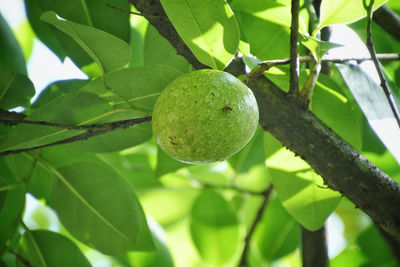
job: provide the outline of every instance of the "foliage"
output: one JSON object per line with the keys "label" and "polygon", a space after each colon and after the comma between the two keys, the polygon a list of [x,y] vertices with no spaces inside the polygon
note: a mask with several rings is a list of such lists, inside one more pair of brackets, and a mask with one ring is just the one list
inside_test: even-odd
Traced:
{"label": "foliage", "polygon": [[[203,165],[190,165],[175,161],[157,147],[152,135],[150,121],[75,142],[29,151],[29,149],[76,137],[83,133],[97,130],[84,127],[98,126],[151,115],[157,97],[168,84],[183,73],[193,71],[192,65],[141,16],[126,14],[131,5],[125,0],[111,1],[118,9],[107,6],[105,0],[69,1],[25,1],[27,16],[34,35],[62,60],[68,57],[89,76],[87,80],[56,81],[47,87],[33,100],[34,86],[27,74],[29,55],[24,44],[19,44],[7,22],[0,16],[0,106],[4,110],[23,110],[24,120],[45,123],[35,124],[0,125],[0,153],[22,152],[0,157],[0,266],[23,266],[23,259],[37,266],[91,266],[100,258],[116,266],[238,266],[244,246],[250,245],[246,260],[250,266],[262,266],[278,262],[300,267],[300,226],[313,231],[321,228],[331,214],[338,215],[344,226],[345,248],[332,253],[331,266],[396,266],[389,249],[368,218],[337,192],[325,187],[322,180],[307,163],[282,146],[273,136],[259,129],[248,145],[227,161]],[[209,1],[187,0],[161,0],[162,7],[182,39],[201,63],[214,69],[224,69],[240,51],[250,70],[255,61],[289,58],[290,0],[221,0]],[[324,123],[396,180],[400,182],[400,131],[378,84],[359,65],[335,64],[329,74],[319,76],[309,107]],[[330,25],[357,22],[349,25],[363,38],[364,25],[359,23],[367,13],[359,0],[322,0],[320,22],[312,22],[314,15],[307,7],[310,1],[305,1],[300,12],[301,55],[306,55],[308,49],[319,58],[328,50],[338,45],[319,40],[320,29]],[[383,63],[396,104],[400,110],[400,62]],[[379,52],[397,52],[398,42],[376,26],[374,42]],[[272,67],[264,74],[283,90],[289,89],[289,69],[285,66]],[[251,238],[246,239],[264,197],[263,193],[272,182],[274,189]],[[27,208],[27,194],[33,196],[39,203],[36,208]],[[302,64],[300,84],[304,83],[309,72],[307,64]],[[375,0],[375,8],[386,1]],[[382,130],[382,125],[388,127],[389,131]]]}

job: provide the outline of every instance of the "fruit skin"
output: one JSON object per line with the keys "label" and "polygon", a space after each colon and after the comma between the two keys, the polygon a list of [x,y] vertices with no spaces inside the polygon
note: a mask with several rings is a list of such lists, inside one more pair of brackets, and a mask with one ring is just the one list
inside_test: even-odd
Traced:
{"label": "fruit skin", "polygon": [[152,119],[153,132],[157,142],[162,149],[173,158],[186,163],[197,164],[221,161],[237,152],[249,142],[256,130],[259,117],[258,107],[254,96],[250,89],[238,79],[232,75],[223,71],[204,69],[182,75],[169,84],[162,92],[155,103]]}

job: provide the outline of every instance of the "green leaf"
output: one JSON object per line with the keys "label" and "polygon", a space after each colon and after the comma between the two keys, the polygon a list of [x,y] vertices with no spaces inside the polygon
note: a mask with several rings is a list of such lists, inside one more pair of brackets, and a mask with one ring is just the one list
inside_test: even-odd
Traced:
{"label": "green leaf", "polygon": [[278,199],[273,199],[268,204],[262,220],[259,223],[254,234],[253,245],[251,247],[251,253],[260,254],[264,260],[271,262],[287,255],[295,250],[299,246],[300,236],[300,227],[286,211]]}
{"label": "green leaf", "polygon": [[192,0],[161,0],[161,3],[170,20],[182,39],[191,50],[200,62],[215,69],[224,69],[225,65],[232,59],[237,50],[240,37],[239,29],[234,15],[227,3],[223,0],[204,1]]}
{"label": "green leaf", "polygon": [[399,265],[387,244],[375,227],[371,226],[368,228],[359,235],[356,242],[360,247],[360,249],[363,253],[367,259],[367,263],[363,265],[368,267],[379,266],[385,266],[394,267]]}
{"label": "green leaf", "polygon": [[[346,23],[350,23],[366,16],[366,11],[363,5],[363,0],[340,0],[334,1],[328,0],[324,0],[321,2],[320,13],[320,22],[313,34],[313,36],[323,27],[335,24]],[[388,0],[374,0],[374,10],[385,3]]]}
{"label": "green leaf", "polygon": [[27,106],[30,104],[30,100],[35,93],[35,89],[33,84],[28,77],[22,74],[15,72],[8,68],[0,64],[0,108],[9,109],[20,106]]}
{"label": "green leaf", "polygon": [[129,261],[133,266],[138,267],[153,267],[157,266],[168,267],[174,267],[173,259],[168,248],[166,244],[166,234],[164,230],[152,219],[149,223],[150,228],[155,242],[155,246],[156,250],[153,252],[134,252],[128,254]]}
{"label": "green leaf", "polygon": [[366,73],[358,66],[354,65],[336,64],[336,66],[339,70],[343,78],[364,114],[368,120],[368,122],[382,142],[397,160],[400,164],[400,141],[400,130],[396,122],[395,118],[385,94],[379,84],[378,84]]}
{"label": "green leaf", "polygon": [[25,59],[20,46],[13,33],[6,21],[0,13],[0,15],[0,63],[5,65],[14,72],[17,72],[21,74],[27,75],[27,71],[26,66]]}
{"label": "green leaf", "polygon": [[130,57],[130,47],[126,42],[108,33],[92,27],[68,21],[62,18],[59,18],[54,11],[46,11],[41,17],[41,19],[53,25],[73,38],[81,47],[98,65],[102,73],[121,68],[128,64]]}
{"label": "green leaf", "polygon": [[[107,102],[92,94],[88,93],[77,93],[60,97],[44,105],[27,116],[25,120],[40,121],[44,121],[69,125],[73,125],[92,124],[101,121],[118,111],[112,111],[111,107]],[[19,124],[10,132],[8,137],[4,142],[0,144],[1,151],[7,150],[27,148],[50,143],[71,137],[84,132],[81,130],[71,130],[60,128],[47,126],[23,124]]]}
{"label": "green leaf", "polygon": [[165,174],[173,172],[184,167],[188,166],[190,165],[176,160],[172,158],[167,154],[159,147],[158,146],[157,159],[157,163],[155,171],[155,178],[158,178]]}
{"label": "green leaf", "polygon": [[77,92],[78,91],[90,81],[86,80],[72,79],[74,80],[65,80],[57,81],[47,86],[40,94],[36,100],[32,105],[31,107],[32,109],[36,109],[40,107],[54,99],[61,96]]}
{"label": "green leaf", "polygon": [[230,261],[240,247],[239,245],[241,241],[240,231],[237,218],[227,202],[220,194],[212,190],[204,190],[198,197],[193,205],[191,213],[190,228],[193,241],[198,251],[203,259],[213,265],[216,266],[222,265]]}
{"label": "green leaf", "polygon": [[[58,267],[81,266],[92,266],[79,249],[76,244],[69,239],[62,235],[57,233],[44,230],[36,230],[34,231],[25,232],[20,243],[21,254],[32,264],[37,267]],[[21,264],[20,266],[26,266]]]}
{"label": "green leaf", "polygon": [[247,40],[250,45],[250,52],[255,56],[261,60],[289,58],[289,29],[285,26],[280,25],[263,19],[248,13],[244,12],[240,12],[240,21],[247,39]]}
{"label": "green leaf", "polygon": [[[50,200],[51,190],[54,180],[54,176],[42,163],[38,162],[32,172],[29,180],[28,191],[38,199],[44,199],[48,202]],[[29,173],[35,158],[37,151],[27,153],[22,153],[11,155],[4,157],[7,164],[14,176],[20,181],[26,178],[27,174]]]}
{"label": "green leaf", "polygon": [[[66,53],[61,43],[57,38],[51,26],[39,19],[43,11],[38,1],[24,0],[25,8],[27,15],[28,20],[37,37],[53,51],[59,58],[62,61],[66,58]],[[74,62],[82,62],[83,65],[90,63],[90,58],[84,54],[82,59],[76,60],[78,59],[74,56]],[[73,42],[71,39],[69,42]],[[72,53],[69,53],[71,57]]]}
{"label": "green leaf", "polygon": [[130,107],[125,104],[128,103],[135,107],[146,110],[151,111],[158,96],[163,89],[171,82],[182,74],[182,72],[174,68],[162,65],[150,65],[152,66],[135,67],[114,71],[106,75],[105,79],[107,84],[115,94],[120,97],[119,101],[115,103],[116,107],[120,105]]}
{"label": "green leaf", "polygon": [[135,125],[125,129],[115,130],[96,136],[92,137],[87,140],[80,141],[67,144],[61,146],[65,149],[71,150],[80,153],[106,153],[118,151],[144,143],[152,137],[151,123],[148,122],[137,125]]}
{"label": "green leaf", "polygon": [[[40,20],[40,15],[46,11],[52,10],[67,20],[99,29],[109,33],[127,42],[130,40],[130,35],[129,14],[111,8],[106,5],[110,1],[104,0],[84,0],[86,1],[76,0],[67,1],[57,0],[48,1],[46,0],[30,1],[24,0],[29,21],[36,34],[42,42],[46,44],[62,61],[67,54],[77,64],[81,67],[88,64],[92,61],[78,46],[74,45],[74,41],[66,35],[60,32],[55,32],[50,25]],[[111,4],[125,10],[129,10],[130,4],[124,0],[113,0]]]}
{"label": "green leaf", "polygon": [[[130,43],[131,47],[131,59],[128,66],[131,67],[139,66],[143,66],[144,64],[144,45],[146,32],[148,27],[149,23],[144,17],[140,16],[132,16],[131,19],[131,25],[132,23],[131,32],[131,39]],[[132,5],[131,8],[133,7]]]}
{"label": "green leaf", "polygon": [[311,51],[311,53],[315,56],[317,60],[319,60],[323,57],[325,53],[327,53],[330,49],[342,46],[342,45],[326,41],[322,41],[312,36],[301,36],[302,39],[301,42],[307,49]]}
{"label": "green leaf", "polygon": [[[22,184],[18,186],[12,187],[17,184],[18,181],[14,175],[12,174],[3,158],[0,158],[0,255],[1,255],[5,247],[7,241],[11,236],[13,232],[17,230],[17,222],[21,214],[25,200],[25,196],[24,189]],[[27,174],[25,172],[25,177]]]}
{"label": "green leaf", "polygon": [[245,173],[249,171],[253,166],[260,164],[264,165],[265,160],[264,145],[264,131],[259,127],[256,132],[254,136],[246,146],[237,153],[228,159],[229,164],[232,166],[237,173]]}
{"label": "green leaf", "polygon": [[153,244],[143,211],[131,187],[122,176],[109,167],[92,162],[78,162],[55,169],[49,162],[45,164],[58,178],[53,187],[51,206],[55,209],[63,225],[73,236],[82,242],[106,254],[113,255],[120,254],[132,250],[153,250]]}
{"label": "green leaf", "polygon": [[351,100],[347,98],[342,89],[332,78],[323,74],[320,74],[312,95],[311,105],[311,109],[317,116],[321,120],[348,142],[357,149],[361,149],[361,132],[362,128],[361,123],[361,115],[358,109],[354,105]]}
{"label": "green leaf", "polygon": [[355,267],[366,266],[367,260],[366,256],[362,253],[358,247],[352,247],[348,248],[347,248],[334,258],[330,261],[330,266],[333,267],[344,267],[342,266],[351,267]]}
{"label": "green leaf", "polygon": [[[268,21],[275,24],[281,25],[289,29],[291,25],[291,17],[290,4],[288,5],[272,0],[254,0],[250,1],[246,0],[236,0],[232,2],[232,6],[236,12],[236,10],[245,12],[263,20]],[[299,31],[304,34],[307,33],[307,25],[300,16],[299,21]]]}
{"label": "green leaf", "polygon": [[145,35],[144,44],[144,65],[151,65],[160,64],[170,66],[180,70],[183,72],[189,72],[190,68],[191,67],[186,59],[180,55],[178,55],[175,48],[162,36],[158,32],[151,24],[149,24]]}
{"label": "green leaf", "polygon": [[267,159],[267,166],[270,170],[273,183],[277,192],[278,196],[286,210],[303,226],[309,230],[314,231],[320,229],[328,217],[336,208],[340,201],[340,194],[330,189],[325,186],[322,178],[314,172],[308,164],[284,148],[283,148]]}

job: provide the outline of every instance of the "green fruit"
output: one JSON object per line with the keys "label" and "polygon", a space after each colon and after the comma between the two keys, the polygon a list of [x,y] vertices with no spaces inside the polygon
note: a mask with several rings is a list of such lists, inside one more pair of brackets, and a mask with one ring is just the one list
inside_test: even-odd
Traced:
{"label": "green fruit", "polygon": [[238,79],[230,74],[222,71],[208,69],[195,71],[181,76],[174,80],[162,91],[155,104],[152,118],[153,132],[157,142],[162,149],[173,158],[180,161],[194,164],[221,161],[239,151],[254,135],[258,122],[259,115],[256,100],[251,90]]}

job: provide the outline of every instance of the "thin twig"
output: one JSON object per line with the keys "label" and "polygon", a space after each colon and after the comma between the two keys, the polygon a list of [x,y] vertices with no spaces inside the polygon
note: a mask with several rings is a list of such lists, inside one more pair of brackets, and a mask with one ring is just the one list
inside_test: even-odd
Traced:
{"label": "thin twig", "polygon": [[106,6],[119,11],[123,13],[131,14],[133,15],[144,16],[141,13],[137,12],[135,12],[128,10],[123,9],[115,6],[108,3],[105,4]]}
{"label": "thin twig", "polygon": [[51,143],[37,146],[33,147],[20,149],[10,150],[0,152],[0,156],[19,153],[47,147],[52,146],[69,143],[82,140],[86,140],[91,137],[106,133],[111,131],[128,128],[128,127],[146,122],[151,121],[151,117],[145,117],[141,118],[137,118],[119,121],[107,123],[100,125],[93,125],[93,127],[86,129],[86,132],[66,139],[61,140]]}
{"label": "thin twig", "polygon": [[8,248],[7,251],[14,255],[18,260],[26,266],[30,267],[34,267],[34,265],[28,260],[23,256],[17,252],[10,248]]}
{"label": "thin twig", "polygon": [[273,188],[273,187],[272,183],[262,194],[264,198],[262,203],[257,212],[256,218],[254,220],[245,239],[245,243],[243,251],[241,257],[239,266],[244,267],[244,266],[248,266],[247,261],[247,257],[249,250],[250,246],[250,242],[253,234],[255,231],[256,227],[262,218],[265,209],[269,200],[269,198]]}
{"label": "thin twig", "polygon": [[367,6],[367,0],[363,0],[363,5],[367,12],[367,21],[366,28],[367,34],[366,45],[369,51],[377,72],[379,76],[380,80],[380,84],[383,89],[392,111],[395,118],[400,129],[400,117],[399,112],[397,109],[386,80],[383,73],[378,59],[376,53],[372,39],[371,23],[373,10],[374,0],[370,0],[369,4]]}
{"label": "thin twig", "polygon": [[291,16],[290,39],[290,85],[289,94],[295,96],[299,93],[299,40],[298,36],[299,22],[299,0],[292,0],[291,5]]}
{"label": "thin twig", "polygon": [[315,63],[314,67],[312,68],[308,77],[299,95],[299,97],[300,101],[305,108],[307,108],[308,107],[311,100],[312,93],[316,83],[318,79],[321,68],[321,64],[319,63]]}
{"label": "thin twig", "polygon": [[244,189],[236,186],[222,185],[217,185],[208,183],[200,182],[203,187],[205,188],[209,188],[225,190],[233,190],[237,192],[246,194],[255,195],[263,195],[266,193],[264,192],[260,192],[249,190]]}
{"label": "thin twig", "polygon": [[[263,74],[264,72],[272,67],[282,65],[286,65],[290,63],[290,59],[286,59],[270,60],[260,62],[256,68],[255,68],[247,75],[247,79],[250,80],[254,79]],[[372,60],[372,57],[333,57],[328,55],[324,55],[320,61],[322,63],[326,62],[339,63],[345,63],[351,61],[355,61],[359,63]],[[377,58],[382,61],[396,61],[400,60],[400,54],[392,53],[384,53],[380,54],[377,54]],[[315,62],[315,59],[311,56],[299,56],[299,63],[306,63]]]}

